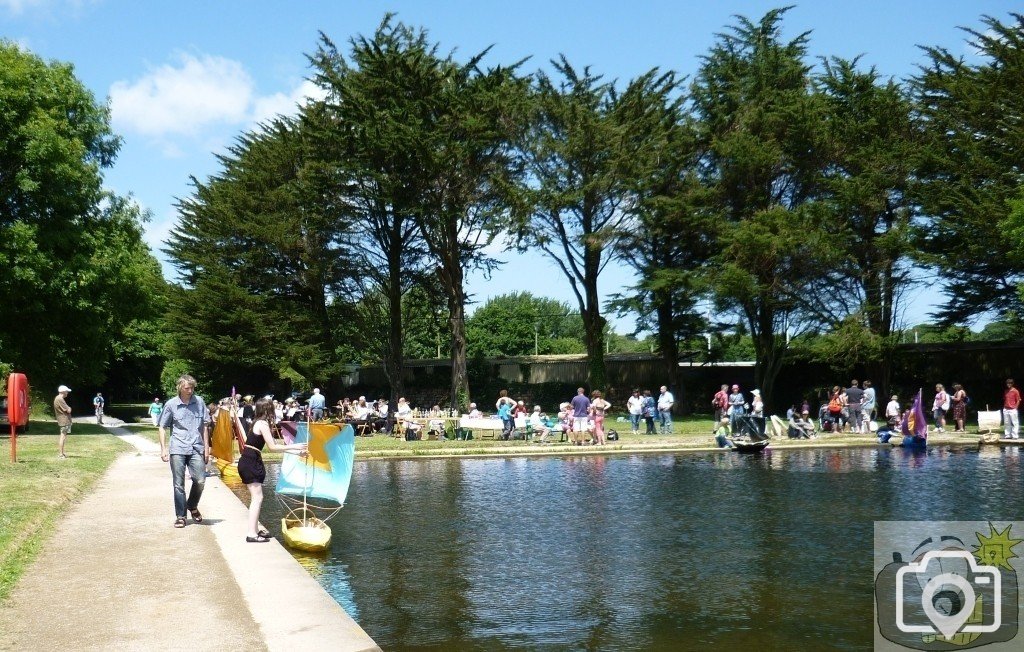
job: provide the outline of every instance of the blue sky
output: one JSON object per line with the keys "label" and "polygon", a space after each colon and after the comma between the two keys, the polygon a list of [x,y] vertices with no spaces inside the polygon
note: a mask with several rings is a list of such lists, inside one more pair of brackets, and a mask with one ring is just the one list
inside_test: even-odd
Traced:
{"label": "blue sky", "polygon": [[[162,3],[121,0],[0,0],[0,38],[10,39],[45,58],[72,62],[77,74],[99,99],[111,101],[114,128],[125,140],[116,166],[106,173],[106,185],[120,193],[130,193],[153,214],[146,237],[156,254],[176,220],[174,199],[188,195],[190,175],[202,179],[217,170],[215,158],[236,135],[277,112],[292,112],[297,102],[317,91],[309,82],[305,54],[315,49],[320,30],[341,46],[352,36],[372,33],[388,10],[406,23],[427,28],[442,50],[469,55],[493,45],[488,61],[506,64],[529,56],[525,70],[538,70],[563,52],[576,67],[587,65],[611,79],[627,80],[656,66],[692,76],[715,37],[738,13],[755,20],[783,2],[741,1],[546,1],[489,2],[484,0],[378,2],[353,0],[276,2],[227,0]],[[857,57],[887,76],[906,78],[924,59],[918,45],[940,45],[968,57],[973,57],[958,26],[978,27],[983,14],[1005,19],[1021,5],[1010,0],[903,0],[844,2],[802,1],[789,12],[784,23],[787,37],[809,30],[811,55]],[[476,301],[512,291],[528,291],[575,304],[571,290],[553,264],[539,255],[505,255],[506,265],[489,279],[471,275],[468,288]],[[602,276],[599,288],[603,296],[620,291],[632,281],[629,270],[612,264]],[[915,324],[939,297],[934,291],[922,289],[908,311],[908,321]],[[616,320],[620,333],[631,327],[631,319]]]}

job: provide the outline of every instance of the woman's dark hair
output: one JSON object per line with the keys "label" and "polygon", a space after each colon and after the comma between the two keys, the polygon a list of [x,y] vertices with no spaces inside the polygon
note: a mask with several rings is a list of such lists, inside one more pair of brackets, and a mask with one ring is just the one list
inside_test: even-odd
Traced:
{"label": "woman's dark hair", "polygon": [[275,416],[273,401],[266,398],[261,398],[255,402],[254,411],[255,415],[254,420],[264,420],[272,424]]}

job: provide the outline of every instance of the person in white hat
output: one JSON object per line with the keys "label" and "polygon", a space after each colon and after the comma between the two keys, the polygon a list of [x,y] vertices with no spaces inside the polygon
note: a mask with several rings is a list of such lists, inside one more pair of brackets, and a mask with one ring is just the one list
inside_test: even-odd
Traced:
{"label": "person in white hat", "polygon": [[760,390],[755,388],[751,393],[752,394],[751,409],[752,415],[758,417],[764,417],[764,406]]}
{"label": "person in white hat", "polygon": [[60,430],[58,459],[66,459],[65,448],[65,444],[67,436],[70,432],[72,423],[71,416],[71,409],[67,403],[66,399],[71,390],[67,385],[60,385],[58,389],[58,394],[55,398],[53,403],[56,420]]}

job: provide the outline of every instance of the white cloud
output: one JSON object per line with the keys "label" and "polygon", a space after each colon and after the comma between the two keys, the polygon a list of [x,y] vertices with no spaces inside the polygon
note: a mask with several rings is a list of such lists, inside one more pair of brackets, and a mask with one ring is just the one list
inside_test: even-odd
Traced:
{"label": "white cloud", "polygon": [[308,80],[304,80],[289,93],[277,93],[256,98],[253,104],[252,119],[253,124],[265,122],[279,115],[293,115],[299,107],[311,99],[320,101],[326,97],[326,92],[320,87]]}
{"label": "white cloud", "polygon": [[53,13],[53,10],[61,11],[65,11],[69,9],[76,12],[80,12],[87,7],[87,5],[97,4],[103,0],[63,0],[63,3],[59,0],[0,0],[0,7],[6,7],[11,14],[15,15],[19,15],[30,9],[43,9],[44,14]]}
{"label": "white cloud", "polygon": [[166,64],[153,70],[134,82],[118,81],[111,86],[110,95],[113,122],[117,128],[155,137],[165,137],[171,135],[195,135],[208,126],[220,124],[240,124],[248,118],[254,87],[252,78],[239,62],[218,56],[180,53],[175,64]]}
{"label": "white cloud", "polygon": [[28,8],[41,5],[47,0],[0,0],[0,6],[5,7],[13,14],[18,15]]}

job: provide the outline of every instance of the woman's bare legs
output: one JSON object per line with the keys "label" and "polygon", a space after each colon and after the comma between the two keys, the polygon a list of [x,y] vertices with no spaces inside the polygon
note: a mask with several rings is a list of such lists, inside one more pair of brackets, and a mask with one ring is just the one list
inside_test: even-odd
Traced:
{"label": "woman's bare legs", "polygon": [[263,487],[261,483],[252,483],[247,485],[251,497],[248,515],[248,532],[246,536],[256,538],[259,528],[259,520],[261,507],[263,499]]}

